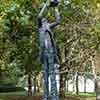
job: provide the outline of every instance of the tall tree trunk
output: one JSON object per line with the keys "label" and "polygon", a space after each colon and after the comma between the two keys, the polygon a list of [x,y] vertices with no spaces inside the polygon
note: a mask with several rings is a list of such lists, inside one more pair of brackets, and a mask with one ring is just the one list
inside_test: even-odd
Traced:
{"label": "tall tree trunk", "polygon": [[[65,91],[66,87],[65,89],[66,84],[65,75],[67,73],[61,73],[60,76],[60,88],[59,93],[60,91],[59,95],[60,93],[60,97],[65,97]],[[60,49],[60,53],[59,51],[60,54],[59,58],[60,62],[60,64],[65,63],[65,47],[61,47]],[[65,66],[60,66],[62,68]],[[60,70],[61,72],[61,69]]]}
{"label": "tall tree trunk", "polygon": [[60,73],[60,97],[65,97],[65,80],[63,72],[61,75]]}
{"label": "tall tree trunk", "polygon": [[72,77],[73,85],[73,92],[75,92],[75,77],[73,73],[73,79]]}
{"label": "tall tree trunk", "polygon": [[78,88],[79,82],[79,76],[77,71],[76,76],[76,92],[77,96],[79,93],[79,86]]}
{"label": "tall tree trunk", "polygon": [[96,100],[100,100],[100,79],[97,79],[95,83],[96,83]]}
{"label": "tall tree trunk", "polygon": [[40,88],[38,80],[37,81],[37,93],[41,92],[40,91]]}
{"label": "tall tree trunk", "polygon": [[28,96],[32,96],[32,83],[31,76],[31,72],[28,72]]}
{"label": "tall tree trunk", "polygon": [[86,77],[84,77],[84,93],[86,93]]}
{"label": "tall tree trunk", "polygon": [[34,94],[36,94],[36,76],[34,74]]}
{"label": "tall tree trunk", "polygon": [[96,94],[96,80],[94,80],[94,91]]}
{"label": "tall tree trunk", "polygon": [[67,93],[69,90],[68,89],[69,85],[68,81],[69,82],[67,78],[66,83],[67,84],[66,89]]}
{"label": "tall tree trunk", "polygon": [[98,78],[96,71],[96,67],[99,66],[97,63],[98,62],[95,58],[91,57],[92,69],[93,76],[95,80],[95,86],[96,96],[96,100],[100,100],[100,77]]}

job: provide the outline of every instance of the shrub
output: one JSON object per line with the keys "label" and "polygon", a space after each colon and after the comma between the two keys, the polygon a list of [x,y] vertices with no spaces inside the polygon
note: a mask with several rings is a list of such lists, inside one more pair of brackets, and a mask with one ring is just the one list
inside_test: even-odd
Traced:
{"label": "shrub", "polygon": [[4,84],[0,85],[0,92],[8,92],[21,91],[25,91],[25,89],[21,87],[17,87],[13,84],[9,83],[11,84]]}

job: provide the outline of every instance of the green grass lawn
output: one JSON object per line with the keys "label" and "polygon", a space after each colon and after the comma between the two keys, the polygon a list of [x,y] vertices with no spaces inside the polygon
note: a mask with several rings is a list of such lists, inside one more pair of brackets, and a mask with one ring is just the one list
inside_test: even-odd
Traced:
{"label": "green grass lawn", "polygon": [[[26,91],[23,91],[19,92],[10,92],[0,93],[0,100],[10,100],[7,98],[11,97],[18,96],[23,96],[27,95],[27,92]],[[95,97],[97,95],[94,93],[79,93],[79,96],[82,98],[88,98]],[[77,95],[70,92],[71,93],[66,93],[66,96],[77,96]]]}
{"label": "green grass lawn", "polygon": [[[80,92],[78,96],[82,98],[87,98],[96,97],[96,93],[92,92],[86,93]],[[65,94],[67,95],[65,96],[76,96],[78,95],[71,93],[73,92],[69,92]]]}
{"label": "green grass lawn", "polygon": [[96,93],[79,93],[79,96],[83,98],[86,98],[84,97],[88,98],[92,97],[96,97]]}

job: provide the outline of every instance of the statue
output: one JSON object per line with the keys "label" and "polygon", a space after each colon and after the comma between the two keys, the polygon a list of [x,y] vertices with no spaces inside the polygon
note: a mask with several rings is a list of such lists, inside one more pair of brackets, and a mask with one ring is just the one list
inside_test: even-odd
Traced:
{"label": "statue", "polygon": [[[57,90],[56,75],[55,68],[55,64],[59,63],[58,62],[57,52],[54,40],[53,38],[51,29],[53,28],[60,23],[60,15],[57,7],[59,2],[57,0],[53,1],[55,0],[51,0],[49,5],[48,0],[46,3],[42,3],[40,6],[40,11],[38,17],[38,24],[39,32],[39,36],[41,51],[41,60],[43,65],[44,73],[43,72],[44,78],[44,95],[43,100],[48,100],[49,92],[49,83],[48,78],[50,75],[51,85],[51,100],[59,100],[59,98]],[[47,8],[48,7],[53,7],[54,9],[55,17],[55,21],[51,23],[47,22],[49,21],[44,17],[44,13]]]}

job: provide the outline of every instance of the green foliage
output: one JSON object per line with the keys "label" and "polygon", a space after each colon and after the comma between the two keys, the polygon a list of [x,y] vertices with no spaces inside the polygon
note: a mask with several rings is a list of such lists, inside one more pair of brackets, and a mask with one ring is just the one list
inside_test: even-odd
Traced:
{"label": "green foliage", "polygon": [[36,23],[35,19],[37,14],[36,9],[34,6],[33,2],[30,0],[9,0],[1,0],[0,3],[1,3],[0,8],[0,73],[2,74],[3,72],[8,75],[10,79],[16,83],[17,83],[18,79],[24,75],[26,73],[31,72],[29,71],[33,72],[37,70],[41,69],[40,65],[38,62],[38,53],[39,55],[38,48],[38,36],[36,28]]}
{"label": "green foliage", "polygon": [[[98,52],[100,47],[99,36],[100,32],[100,28],[97,27],[99,27],[100,17],[99,10],[100,12],[100,2],[97,0],[92,2],[91,0],[69,0],[68,4],[66,4],[66,6],[64,10],[61,10],[62,16],[62,21],[61,26],[57,27],[56,33],[55,35],[57,40],[57,44],[60,50],[60,55],[65,55],[62,59],[64,58],[66,60],[63,62],[61,61],[62,68],[60,69],[65,70],[65,69],[70,73],[72,73],[77,71],[77,70],[81,72],[86,71],[91,71],[91,63],[89,60],[90,56],[94,54],[93,52],[97,51]],[[62,7],[61,9],[63,9]]]}

